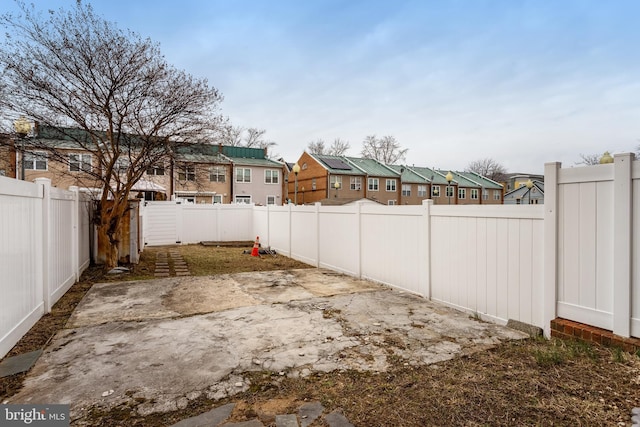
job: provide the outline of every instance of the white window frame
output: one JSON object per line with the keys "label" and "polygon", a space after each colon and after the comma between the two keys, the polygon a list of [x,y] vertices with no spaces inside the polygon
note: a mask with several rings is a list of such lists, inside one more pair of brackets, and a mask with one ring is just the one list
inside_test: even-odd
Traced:
{"label": "white window frame", "polygon": [[417,196],[420,197],[426,197],[427,195],[427,185],[418,185],[417,192]]}
{"label": "white window frame", "polygon": [[368,191],[379,191],[379,179],[377,178],[368,178]]}
{"label": "white window frame", "polygon": [[274,195],[269,195],[267,196],[266,197],[266,205],[275,205],[276,203],[276,196]]}
{"label": "white window frame", "polygon": [[209,168],[209,181],[212,182],[225,183],[226,181],[226,167],[224,166],[213,166]]}
{"label": "white window frame", "polygon": [[[279,184],[279,171],[276,169],[266,169],[265,172],[264,176],[264,180],[265,184]],[[274,175],[275,172],[275,177]]]}
{"label": "white window frame", "polygon": [[339,186],[338,189],[342,189],[342,176],[336,175],[331,175],[330,178],[330,190],[335,190],[335,182],[338,182]]}
{"label": "white window frame", "polygon": [[219,194],[214,194],[212,198],[213,205],[214,204],[222,204],[223,202],[223,196]]}
{"label": "white window frame", "polygon": [[92,170],[92,154],[71,153],[69,156],[69,172],[86,172],[90,173]]}
{"label": "white window frame", "polygon": [[440,190],[440,185],[432,185],[431,190],[431,197],[434,198],[439,198],[441,193]]}
{"label": "white window frame", "polygon": [[351,177],[350,180],[350,189],[354,191],[358,191],[361,190],[362,186],[362,181],[361,177]]}
{"label": "white window frame", "polygon": [[124,157],[119,157],[116,161],[114,165],[114,170],[115,168],[116,173],[126,173],[128,169],[129,169],[131,164],[129,159]]}
{"label": "white window frame", "polygon": [[484,200],[488,200],[488,190],[483,188],[482,191],[482,199]]}
{"label": "white window frame", "polygon": [[500,190],[494,190],[494,200],[499,200],[497,201],[501,200],[501,197]]}
{"label": "white window frame", "polygon": [[458,199],[466,199],[466,188],[459,188],[458,191]]}
{"label": "white window frame", "polygon": [[251,195],[235,195],[234,198],[234,202],[237,204],[251,204],[252,202],[252,200]]}
{"label": "white window frame", "polygon": [[397,200],[388,200],[387,205],[389,206],[393,206],[397,205]]}
{"label": "white window frame", "polygon": [[479,194],[478,189],[471,189],[470,195],[470,199],[473,200],[478,200],[479,196]]}
{"label": "white window frame", "polygon": [[410,197],[411,195],[411,185],[409,184],[402,184],[402,196]]}
{"label": "white window frame", "polygon": [[[251,168],[243,168],[239,167],[235,169],[235,182],[240,183],[251,183]],[[240,180],[237,178],[241,178]]]}
{"label": "white window frame", "polygon": [[397,180],[395,179],[386,179],[386,191],[389,192],[396,192],[397,190]]}
{"label": "white window frame", "polygon": [[[27,152],[23,154],[23,162],[25,170],[41,170],[48,171],[48,157],[46,152],[35,152],[31,153]],[[43,163],[44,167],[39,167]]]}
{"label": "white window frame", "polygon": [[446,192],[446,197],[449,198],[455,197],[455,190],[454,186],[448,185],[447,184],[445,194]]}

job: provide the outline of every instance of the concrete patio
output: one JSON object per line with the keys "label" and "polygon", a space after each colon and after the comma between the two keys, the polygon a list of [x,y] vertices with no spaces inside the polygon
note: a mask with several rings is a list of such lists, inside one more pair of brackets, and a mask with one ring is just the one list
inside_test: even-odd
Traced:
{"label": "concrete patio", "polygon": [[145,281],[96,284],[80,303],[63,331],[56,336],[29,374],[21,391],[10,399],[10,403],[70,403],[72,419],[80,419],[93,407],[108,409],[127,403],[140,415],[184,409],[190,401],[199,397],[222,398],[248,389],[250,385],[244,374],[251,371],[266,370],[290,376],[305,376],[314,371],[355,370],[384,371],[389,365],[389,350],[412,365],[431,364],[489,348],[504,340],[526,338],[525,334],[502,326],[478,321],[469,315],[428,301],[418,296],[322,269],[243,273],[203,277],[175,277]]}

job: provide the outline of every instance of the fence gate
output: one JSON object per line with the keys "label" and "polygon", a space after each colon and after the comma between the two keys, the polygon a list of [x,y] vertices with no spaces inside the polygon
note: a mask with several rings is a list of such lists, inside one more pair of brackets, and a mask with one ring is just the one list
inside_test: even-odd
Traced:
{"label": "fence gate", "polygon": [[146,202],[142,209],[144,209],[144,228],[143,226],[144,245],[152,246],[167,245],[172,245],[181,242],[181,236],[182,212],[181,207],[179,202],[167,201],[161,202]]}

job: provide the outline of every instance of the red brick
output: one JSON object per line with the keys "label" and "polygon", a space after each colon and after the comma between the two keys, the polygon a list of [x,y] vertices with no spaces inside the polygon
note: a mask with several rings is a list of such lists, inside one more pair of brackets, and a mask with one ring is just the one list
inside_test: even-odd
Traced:
{"label": "red brick", "polygon": [[602,345],[606,346],[607,347],[611,346],[612,340],[611,336],[608,335],[610,334],[603,334],[601,339]]}
{"label": "red brick", "polygon": [[592,339],[592,331],[589,329],[591,328],[586,328],[582,330],[582,339],[587,341],[591,341]]}
{"label": "red brick", "polygon": [[567,325],[565,324],[563,332],[571,336],[573,335],[574,327],[570,325]]}
{"label": "red brick", "polygon": [[591,341],[597,344],[602,344],[602,336],[601,332],[596,330],[597,331],[593,331],[592,334]]}

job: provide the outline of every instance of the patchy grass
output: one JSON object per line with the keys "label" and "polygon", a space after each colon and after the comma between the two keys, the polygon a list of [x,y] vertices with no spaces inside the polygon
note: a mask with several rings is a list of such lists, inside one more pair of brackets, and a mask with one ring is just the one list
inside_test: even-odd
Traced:
{"label": "patchy grass", "polygon": [[[575,341],[533,339],[525,341],[504,343],[495,348],[430,366],[410,366],[400,357],[390,358],[394,364],[388,371],[380,373],[345,371],[313,374],[306,378],[289,378],[274,372],[247,373],[251,386],[249,391],[221,401],[214,401],[204,398],[193,400],[185,410],[141,417],[124,407],[105,412],[94,409],[88,421],[91,425],[114,426],[166,426],[229,402],[237,403],[231,421],[239,422],[258,417],[267,426],[273,426],[275,414],[292,413],[304,402],[318,400],[326,407],[326,413],[340,408],[350,422],[357,426],[442,426],[455,425],[474,426],[585,425],[630,425],[632,408],[640,406],[640,354],[628,354],[619,349],[606,349]],[[152,279],[156,253],[170,248],[148,248],[143,252],[141,263],[125,276],[106,277],[100,268],[91,267],[55,306],[51,314],[43,317],[9,354],[16,355],[43,347],[64,324],[75,307],[93,283],[118,280]],[[191,245],[177,247],[195,276],[248,271],[309,267],[281,256],[255,258],[242,254],[243,248],[220,248]],[[0,402],[20,389],[25,374],[0,379]],[[325,310],[322,316],[340,318],[339,310]],[[323,426],[319,421],[312,426]]]}

